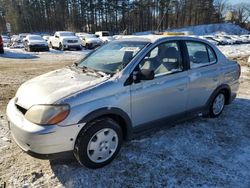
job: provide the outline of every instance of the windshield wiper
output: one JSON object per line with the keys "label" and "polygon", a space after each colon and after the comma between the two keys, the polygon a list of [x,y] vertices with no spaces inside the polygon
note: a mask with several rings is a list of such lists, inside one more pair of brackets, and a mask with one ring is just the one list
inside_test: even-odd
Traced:
{"label": "windshield wiper", "polygon": [[103,77],[107,75],[108,75],[108,74],[102,71],[97,70],[84,66],[82,68],[84,72],[90,72],[95,74],[99,76],[99,77]]}

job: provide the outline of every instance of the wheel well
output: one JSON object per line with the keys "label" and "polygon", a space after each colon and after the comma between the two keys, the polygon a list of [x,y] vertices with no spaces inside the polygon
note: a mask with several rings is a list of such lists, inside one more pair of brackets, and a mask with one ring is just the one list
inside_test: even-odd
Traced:
{"label": "wheel well", "polygon": [[111,118],[112,119],[116,122],[118,123],[122,130],[123,138],[123,139],[127,139],[128,135],[128,132],[126,122],[121,116],[114,114],[109,114],[105,115],[95,118],[96,119],[107,117]]}

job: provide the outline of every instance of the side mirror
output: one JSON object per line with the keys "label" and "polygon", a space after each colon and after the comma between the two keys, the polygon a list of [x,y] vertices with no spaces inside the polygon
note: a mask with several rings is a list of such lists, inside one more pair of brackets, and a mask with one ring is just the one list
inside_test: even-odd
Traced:
{"label": "side mirror", "polygon": [[137,83],[141,80],[153,80],[155,75],[153,70],[145,69],[143,69],[139,71],[134,71],[133,74],[133,79],[135,83]]}
{"label": "side mirror", "polygon": [[55,38],[59,38],[60,37],[56,35]]}

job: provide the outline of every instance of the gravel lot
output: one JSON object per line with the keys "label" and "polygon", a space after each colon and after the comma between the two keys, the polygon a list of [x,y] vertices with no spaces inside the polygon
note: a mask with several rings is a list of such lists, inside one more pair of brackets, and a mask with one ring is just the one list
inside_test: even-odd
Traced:
{"label": "gravel lot", "polygon": [[[230,105],[226,107],[223,113],[219,118],[215,119],[198,118],[178,124],[171,128],[167,128],[157,132],[153,132],[132,141],[124,143],[119,155],[111,164],[101,169],[92,170],[79,166],[77,162],[72,157],[50,161],[35,159],[24,153],[12,142],[7,127],[5,112],[6,105],[9,99],[13,97],[20,84],[33,77],[41,74],[70,64],[87,52],[60,52],[52,51],[52,53],[25,53],[17,49],[18,57],[15,53],[12,58],[4,57],[0,57],[0,150],[1,154],[0,161],[0,187],[5,184],[8,187],[121,187],[246,187],[250,187],[250,72],[250,68],[246,66],[248,56],[242,54],[239,58],[234,54],[233,58],[241,63],[242,67],[241,84],[237,99]],[[10,56],[12,52],[7,52]]]}

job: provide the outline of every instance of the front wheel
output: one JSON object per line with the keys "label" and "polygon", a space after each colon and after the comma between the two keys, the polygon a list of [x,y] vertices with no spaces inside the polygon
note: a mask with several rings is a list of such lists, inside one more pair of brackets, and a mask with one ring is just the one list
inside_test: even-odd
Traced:
{"label": "front wheel", "polygon": [[218,117],[222,112],[224,108],[225,104],[225,96],[224,92],[219,92],[214,98],[211,104],[209,111],[210,116],[213,117]]}
{"label": "front wheel", "polygon": [[79,134],[75,144],[74,154],[76,158],[80,164],[90,168],[99,168],[104,166],[111,162],[115,158],[119,151],[121,147],[122,141],[122,131],[120,126],[113,120],[109,118],[101,118],[103,119],[98,119],[94,121],[88,125],[86,125],[87,128],[82,130]]}
{"label": "front wheel", "polygon": [[62,44],[60,42],[59,46],[59,49],[62,51],[64,51],[64,48]]}

